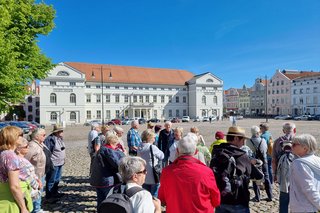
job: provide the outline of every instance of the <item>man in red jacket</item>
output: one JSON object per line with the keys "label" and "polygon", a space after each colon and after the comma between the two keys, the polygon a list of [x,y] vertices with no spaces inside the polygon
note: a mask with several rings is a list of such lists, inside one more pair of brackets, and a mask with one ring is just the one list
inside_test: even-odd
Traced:
{"label": "man in red jacket", "polygon": [[166,205],[166,213],[193,213],[195,212],[200,213],[213,213],[215,207],[220,205],[220,193],[216,183],[213,171],[200,161],[192,156],[197,153],[196,144],[193,137],[187,136],[180,140],[179,142],[177,150],[179,157],[170,165],[163,169],[160,182],[159,198],[164,205]]}

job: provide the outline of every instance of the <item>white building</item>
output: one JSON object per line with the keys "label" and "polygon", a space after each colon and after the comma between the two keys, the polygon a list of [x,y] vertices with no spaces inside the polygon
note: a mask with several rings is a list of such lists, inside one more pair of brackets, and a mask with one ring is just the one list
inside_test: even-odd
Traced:
{"label": "white building", "polygon": [[311,73],[310,75],[302,77],[297,78],[292,81],[292,102],[291,100],[292,106],[292,111],[293,115],[314,114],[320,114],[320,73]]}
{"label": "white building", "polygon": [[83,63],[68,62],[58,64],[54,69],[50,71],[48,77],[40,82],[40,122],[44,124],[63,123],[69,124],[74,123],[83,123],[92,120],[109,120],[113,118],[133,117],[156,118],[162,119],[170,117],[181,117],[188,114],[191,118],[198,116],[222,115],[223,81],[210,73],[195,76],[190,72],[183,70],[178,70],[124,66],[91,64]]}

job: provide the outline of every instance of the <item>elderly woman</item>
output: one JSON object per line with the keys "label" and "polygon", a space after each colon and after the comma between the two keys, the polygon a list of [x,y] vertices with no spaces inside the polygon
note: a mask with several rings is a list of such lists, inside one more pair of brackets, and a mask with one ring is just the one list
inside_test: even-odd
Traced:
{"label": "elderly woman", "polygon": [[124,133],[124,132],[123,128],[122,128],[118,126],[114,127],[113,131],[114,131],[118,138],[119,144],[118,142],[118,146],[121,150],[122,151],[126,154],[127,154],[127,152],[125,148],[124,143],[122,139],[122,137]]}
{"label": "elderly woman", "polygon": [[211,154],[209,150],[205,145],[205,141],[203,137],[200,133],[198,128],[196,127],[191,127],[190,130],[190,132],[196,134],[197,138],[198,138],[197,143],[197,150],[203,154],[205,158],[206,165],[209,165],[210,163],[211,158]]}
{"label": "elderly woman", "polygon": [[182,138],[183,132],[183,128],[181,127],[176,127],[174,130],[174,138],[171,138],[173,139],[169,141],[169,156],[168,161],[169,159],[169,164],[173,163],[174,161],[177,157],[176,152],[178,145],[179,142]]}
{"label": "elderly woman", "polygon": [[292,151],[298,158],[293,161],[291,165],[290,186],[290,206],[291,212],[318,212],[320,209],[320,158],[314,155],[314,154],[317,149],[317,144],[316,140],[312,135],[308,134],[302,134],[294,138],[292,145]]}
{"label": "elderly woman", "polygon": [[[124,157],[121,161],[119,167],[119,171],[125,184],[126,182],[125,190],[129,190],[131,188],[136,187],[140,187],[144,184],[146,177],[147,172],[146,163],[142,158],[138,157]],[[159,213],[161,212],[161,203],[157,198],[153,198],[149,192],[145,190],[141,190],[130,197],[132,204],[133,208],[133,212],[146,213],[154,212]]]}
{"label": "elderly woman", "polygon": [[117,143],[118,145],[118,137],[114,134],[110,134],[106,136],[106,145],[101,147],[98,152],[94,154],[91,165],[90,170],[91,177],[90,178],[90,184],[96,188],[97,196],[97,208],[104,199],[105,199],[108,193],[110,187],[121,182],[118,175],[118,167],[120,159],[124,157],[124,153],[118,150]]}
{"label": "elderly woman", "polygon": [[[157,197],[159,187],[159,183],[156,182],[155,179],[153,172],[152,165],[152,161],[154,166],[160,163],[158,161],[162,161],[164,157],[164,153],[160,150],[159,150],[157,146],[153,145],[155,141],[155,134],[152,130],[148,129],[143,132],[141,136],[142,138],[142,147],[139,149],[137,154],[147,162],[146,166],[147,172],[145,182],[143,186],[143,188],[144,188],[149,191],[152,195],[153,196]],[[153,160],[151,154],[151,150],[152,148]]]}
{"label": "elderly woman", "polygon": [[[251,138],[247,140],[246,145],[251,149],[254,154],[255,158],[262,161],[263,162],[262,167],[262,171],[264,175],[264,184],[267,196],[269,197],[266,199],[268,202],[272,201],[272,189],[269,177],[268,169],[267,156],[267,144],[264,138],[261,138],[260,128],[257,126],[252,126],[251,129],[251,133],[252,137]],[[253,200],[258,203],[260,200],[260,188],[258,187],[256,182],[254,180],[253,185],[255,196]],[[258,153],[262,153],[261,159],[259,159]]]}
{"label": "elderly woman", "polygon": [[0,207],[1,211],[6,212],[17,212],[26,213],[32,211],[33,208],[29,188],[26,182],[19,181],[19,177],[20,163],[18,156],[14,152],[17,147],[22,141],[23,133],[21,129],[17,127],[12,126],[8,126],[1,129],[0,134]]}
{"label": "elderly woman", "polygon": [[[43,143],[45,139],[46,135],[45,129],[39,128],[33,131],[31,135],[31,140],[28,145],[30,149],[27,149],[28,153],[24,153],[25,155],[24,157],[34,166],[35,172],[35,173],[41,182],[43,186],[45,182],[45,169],[46,165],[52,168],[52,164],[51,159],[48,158],[49,164],[47,164],[47,161],[45,152],[45,148]],[[33,199],[33,204],[34,208],[33,212],[37,212],[41,211],[41,196],[38,196],[38,199]]]}

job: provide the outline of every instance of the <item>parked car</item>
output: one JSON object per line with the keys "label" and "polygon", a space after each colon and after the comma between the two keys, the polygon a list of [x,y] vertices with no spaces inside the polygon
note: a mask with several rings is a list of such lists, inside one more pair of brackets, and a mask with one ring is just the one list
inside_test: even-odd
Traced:
{"label": "parked car", "polygon": [[97,124],[102,125],[102,122],[99,120],[92,120],[87,122],[86,123],[85,121],[84,126],[90,126],[94,123],[99,123]]}
{"label": "parked car", "polygon": [[180,119],[176,117],[175,117],[171,119],[171,122],[174,123],[180,123]]}
{"label": "parked car", "polygon": [[139,118],[138,120],[139,124],[145,124],[146,122],[147,121],[143,118]]}
{"label": "parked car", "polygon": [[203,117],[202,121],[205,122],[209,122],[209,117],[205,116],[206,117]]}
{"label": "parked car", "polygon": [[150,123],[148,122],[157,123],[161,122],[160,119],[154,118],[150,119],[146,122]]}
{"label": "parked car", "polygon": [[31,132],[32,132],[39,127],[35,126],[37,125],[30,123],[32,122],[24,121],[19,121],[22,123],[28,125]]}
{"label": "parked car", "polygon": [[10,120],[9,125],[18,127],[22,129],[24,134],[28,134],[30,131],[30,129],[28,125],[20,122],[18,121],[11,121]]}
{"label": "parked car", "polygon": [[289,115],[277,115],[279,116],[275,116],[274,119],[279,120],[288,120],[293,118]]}
{"label": "parked car", "polygon": [[134,119],[130,118],[126,119],[125,118],[122,122],[122,125],[130,125],[133,120],[134,122]]}
{"label": "parked car", "polygon": [[312,117],[309,115],[300,115],[302,116],[298,116],[294,117],[294,120],[308,120]]}
{"label": "parked car", "polygon": [[314,116],[314,120],[320,120],[320,114],[318,114]]}
{"label": "parked car", "polygon": [[192,122],[200,122],[201,121],[199,116],[198,116],[192,120],[194,121]]}
{"label": "parked car", "polygon": [[45,125],[41,124],[38,123],[34,121],[31,121],[29,122],[35,125],[39,128],[40,128],[44,129],[45,127]]}
{"label": "parked car", "polygon": [[113,119],[106,124],[111,125],[121,125],[122,123],[123,122],[119,119]]}
{"label": "parked car", "polygon": [[181,120],[183,121],[181,122],[189,122],[190,121],[190,117],[188,116],[183,116]]}

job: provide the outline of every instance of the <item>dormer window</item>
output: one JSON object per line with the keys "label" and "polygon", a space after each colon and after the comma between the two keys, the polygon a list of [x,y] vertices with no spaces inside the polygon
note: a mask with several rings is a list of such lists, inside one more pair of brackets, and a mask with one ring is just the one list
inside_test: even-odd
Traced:
{"label": "dormer window", "polygon": [[208,83],[212,83],[214,81],[211,79],[207,79],[206,82]]}
{"label": "dormer window", "polygon": [[57,76],[69,76],[70,74],[66,71],[59,71],[57,74]]}

